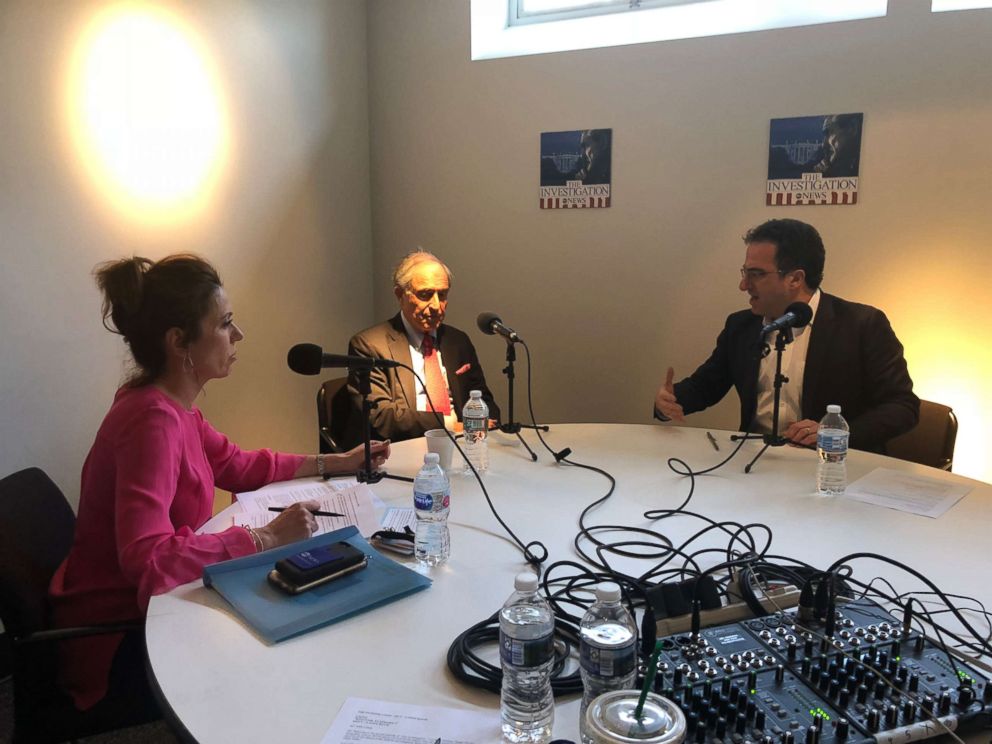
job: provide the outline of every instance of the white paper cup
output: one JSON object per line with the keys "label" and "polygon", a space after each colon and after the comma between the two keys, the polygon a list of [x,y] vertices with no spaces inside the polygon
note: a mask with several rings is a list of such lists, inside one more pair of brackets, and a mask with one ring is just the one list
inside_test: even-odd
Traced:
{"label": "white paper cup", "polygon": [[454,449],[454,445],[445,429],[432,429],[425,432],[426,443],[428,452],[433,452],[439,454],[439,463],[443,470],[449,471],[451,467],[452,457]]}

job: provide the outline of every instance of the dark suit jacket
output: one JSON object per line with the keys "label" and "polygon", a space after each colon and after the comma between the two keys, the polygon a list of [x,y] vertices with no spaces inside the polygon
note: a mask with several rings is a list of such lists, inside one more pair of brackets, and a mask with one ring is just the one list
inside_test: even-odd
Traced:
{"label": "dark suit jacket", "polygon": [[[435,413],[416,411],[416,380],[409,370],[400,368],[371,371],[371,400],[377,406],[370,412],[373,438],[400,441],[422,436],[426,430],[440,427]],[[460,415],[472,389],[480,390],[490,410],[490,418],[499,420],[499,409],[487,384],[474,347],[466,333],[442,323],[437,332],[437,346],[443,361],[455,411]],[[399,313],[391,319],[356,334],[349,343],[349,354],[395,360],[407,365],[412,364],[409,342]],[[361,412],[362,401],[355,372],[349,376],[348,392],[353,403],[349,435],[344,438],[354,445],[361,441]]]}
{"label": "dark suit jacket", "polygon": [[[825,414],[827,404],[839,404],[851,430],[850,447],[883,453],[887,440],[914,427],[919,417],[919,400],[914,393],[901,345],[884,313],[873,307],[847,301],[821,292],[808,346],[802,390],[802,416],[818,422]],[[690,376],[674,386],[676,398],[687,414],[701,410],[720,401],[731,387],[736,387],[740,400],[740,429],[747,431],[755,415],[757,396],[756,390],[760,359],[758,344],[763,319],[746,309],[729,315],[712,356]]]}

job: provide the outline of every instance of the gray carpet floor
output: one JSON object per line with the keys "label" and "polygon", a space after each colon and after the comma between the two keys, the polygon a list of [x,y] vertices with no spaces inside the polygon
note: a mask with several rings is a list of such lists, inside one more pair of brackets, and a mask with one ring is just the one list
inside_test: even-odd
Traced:
{"label": "gray carpet floor", "polygon": [[[80,740],[88,744],[178,744],[179,740],[175,737],[164,722],[159,722],[138,726]],[[0,680],[0,744],[8,744],[12,741],[13,719],[13,692],[10,678]]]}

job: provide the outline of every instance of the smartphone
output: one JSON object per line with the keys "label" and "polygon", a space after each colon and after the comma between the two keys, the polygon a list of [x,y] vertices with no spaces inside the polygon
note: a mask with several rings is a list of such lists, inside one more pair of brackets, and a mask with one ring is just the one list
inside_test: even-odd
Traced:
{"label": "smartphone", "polygon": [[346,542],[338,542],[298,553],[277,561],[274,570],[270,571],[268,578],[270,582],[281,590],[294,594],[303,592],[366,567],[369,558],[363,553]]}

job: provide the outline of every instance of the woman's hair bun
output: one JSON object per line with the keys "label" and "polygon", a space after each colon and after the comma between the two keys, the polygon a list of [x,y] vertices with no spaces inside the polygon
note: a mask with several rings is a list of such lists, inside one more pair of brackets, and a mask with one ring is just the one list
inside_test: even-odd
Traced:
{"label": "woman's hair bun", "polygon": [[126,341],[135,329],[135,323],[140,314],[145,273],[155,264],[149,259],[137,256],[104,263],[97,267],[94,272],[99,288],[103,294],[102,313],[104,326],[109,330],[124,336]]}

